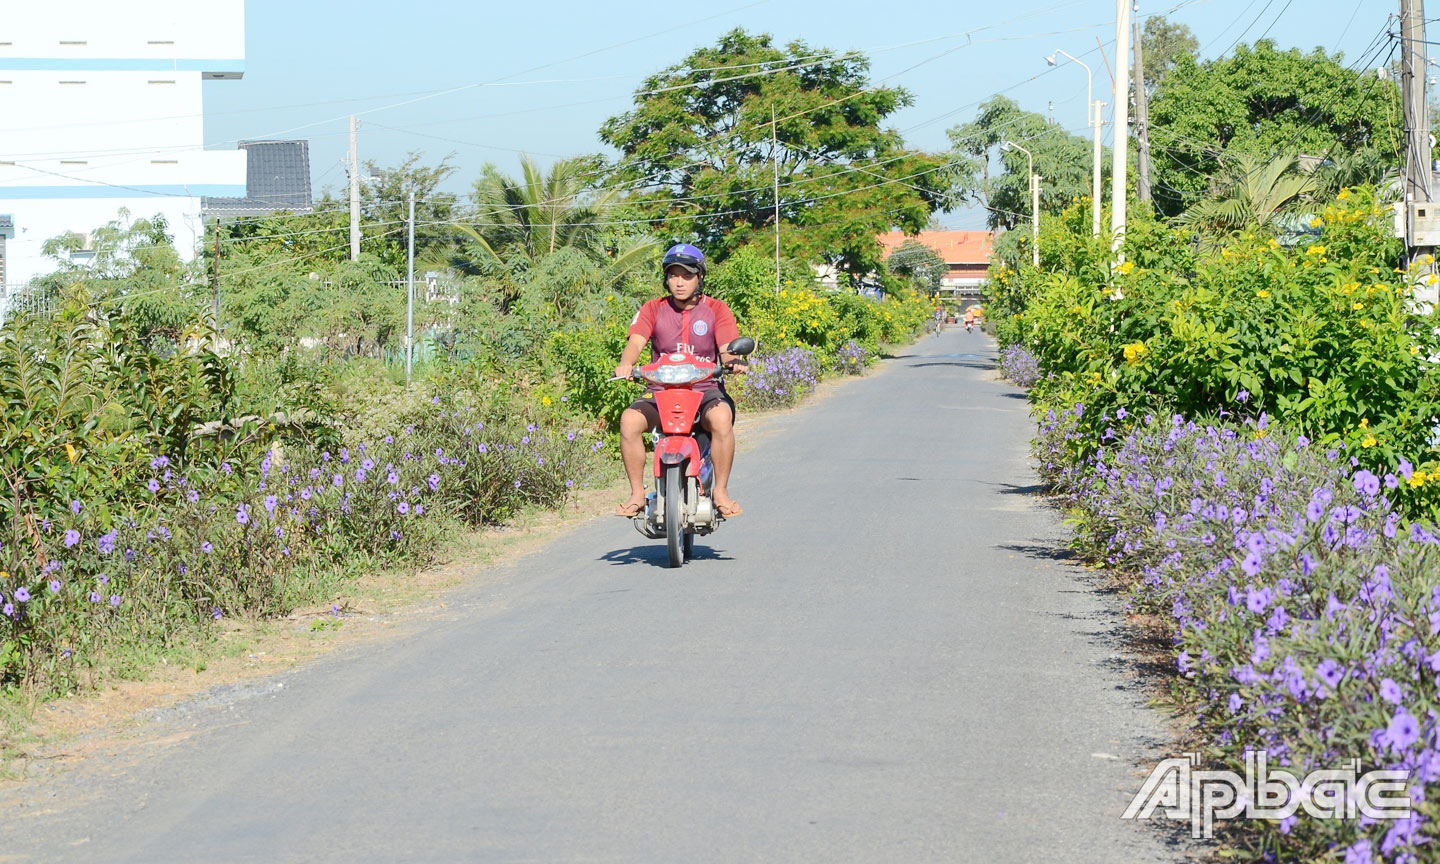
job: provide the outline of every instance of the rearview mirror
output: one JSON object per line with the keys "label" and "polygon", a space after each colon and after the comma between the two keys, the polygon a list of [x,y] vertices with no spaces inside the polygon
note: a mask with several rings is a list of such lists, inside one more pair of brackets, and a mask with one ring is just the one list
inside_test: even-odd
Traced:
{"label": "rearview mirror", "polygon": [[727,348],[727,353],[744,356],[754,352],[756,344],[753,338],[742,336],[730,342]]}

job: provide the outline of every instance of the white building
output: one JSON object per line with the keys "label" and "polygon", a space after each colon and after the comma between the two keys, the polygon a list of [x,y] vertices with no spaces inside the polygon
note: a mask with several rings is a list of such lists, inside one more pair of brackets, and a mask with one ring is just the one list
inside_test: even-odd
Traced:
{"label": "white building", "polygon": [[182,257],[192,258],[203,237],[202,196],[246,196],[246,152],[234,149],[204,150],[202,80],[242,78],[244,67],[244,1],[238,0],[67,0],[63,2],[9,4],[0,18],[0,224],[9,224],[0,234],[0,281],[15,287],[55,267],[40,251],[46,240],[66,232],[86,233],[114,219],[122,207],[135,219],[163,215]]}

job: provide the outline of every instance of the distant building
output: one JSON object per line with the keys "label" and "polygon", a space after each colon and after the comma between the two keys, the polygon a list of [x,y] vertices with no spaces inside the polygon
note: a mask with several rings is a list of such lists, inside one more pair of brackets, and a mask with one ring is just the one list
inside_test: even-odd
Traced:
{"label": "distant building", "polygon": [[886,249],[887,258],[907,241],[913,239],[934,251],[947,265],[948,271],[941,281],[941,293],[953,296],[977,296],[986,278],[994,245],[994,233],[989,231],[923,231],[916,235],[906,235],[900,232],[893,232],[876,237]]}
{"label": "distant building", "polygon": [[244,0],[68,0],[7,4],[0,34],[0,212],[11,219],[3,243],[4,281],[15,286],[54,268],[41,252],[44,241],[67,232],[86,234],[127,209],[133,219],[163,215],[182,257],[191,258],[203,236],[202,199],[208,196],[247,196],[245,150],[204,150],[202,81],[240,79],[244,72]]}
{"label": "distant building", "polygon": [[260,216],[279,210],[304,213],[312,210],[312,195],[307,141],[303,140],[241,141],[238,146],[247,155],[246,193],[244,197],[204,197],[203,209],[206,220]]}

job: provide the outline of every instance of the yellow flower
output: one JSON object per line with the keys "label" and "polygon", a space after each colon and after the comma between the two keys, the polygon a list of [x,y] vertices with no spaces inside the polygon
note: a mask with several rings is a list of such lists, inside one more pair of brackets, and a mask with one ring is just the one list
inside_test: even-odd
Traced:
{"label": "yellow flower", "polygon": [[1123,346],[1123,353],[1126,361],[1132,365],[1138,364],[1148,352],[1148,348],[1142,340]]}
{"label": "yellow flower", "polygon": [[1342,188],[1337,196],[1337,200],[1344,201],[1350,197],[1350,191],[1348,187],[1344,187],[1346,188]]}
{"label": "yellow flower", "polygon": [[1119,271],[1122,275],[1127,275],[1133,271],[1135,267],[1134,261],[1127,261],[1120,264]]}
{"label": "yellow flower", "polygon": [[1317,228],[1321,227],[1324,223],[1323,219],[1319,217],[1314,217],[1310,222],[1310,226]]}
{"label": "yellow flower", "polygon": [[1278,239],[1274,238],[1270,238],[1267,244],[1268,248],[1272,249],[1276,249],[1280,246]]}
{"label": "yellow flower", "polygon": [[1266,290],[1260,290],[1256,292],[1256,297],[1263,299],[1268,298],[1271,294]]}
{"label": "yellow flower", "polygon": [[1359,428],[1365,429],[1369,427],[1369,423],[1368,418],[1362,418],[1359,425]]}
{"label": "yellow flower", "polygon": [[0,571],[0,580],[4,580],[8,581],[10,578],[10,574],[6,571]]}
{"label": "yellow flower", "polygon": [[1313,245],[1307,248],[1306,253],[1307,256],[1314,255],[1324,255],[1326,251],[1326,247],[1323,245]]}
{"label": "yellow flower", "polygon": [[1418,355],[1420,350],[1417,346],[1413,345],[1409,347],[1411,355]]}
{"label": "yellow flower", "polygon": [[1423,470],[1415,470],[1412,474],[1408,482],[1412,488],[1420,488],[1430,476]]}
{"label": "yellow flower", "polygon": [[1354,293],[1360,287],[1358,282],[1354,281],[1345,284],[1341,289],[1344,294],[1348,295]]}
{"label": "yellow flower", "polygon": [[1376,446],[1378,440],[1372,435],[1367,435],[1361,442],[1363,448],[1370,448]]}
{"label": "yellow flower", "polygon": [[1358,311],[1364,308],[1364,304],[1361,302],[1355,302],[1352,306],[1352,311]]}
{"label": "yellow flower", "polygon": [[548,396],[544,396],[541,401],[543,405],[548,406],[552,404],[552,399]]}
{"label": "yellow flower", "polygon": [[78,460],[79,452],[70,444],[66,442],[65,447],[68,459],[71,464],[73,464]]}
{"label": "yellow flower", "polygon": [[1268,433],[1268,428],[1256,428],[1253,433],[1253,437],[1256,439],[1264,438]]}

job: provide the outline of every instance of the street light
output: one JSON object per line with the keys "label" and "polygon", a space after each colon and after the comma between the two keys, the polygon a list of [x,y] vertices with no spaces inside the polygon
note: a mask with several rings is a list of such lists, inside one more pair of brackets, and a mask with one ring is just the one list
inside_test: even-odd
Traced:
{"label": "street light", "polygon": [[1101,206],[1101,181],[1102,147],[1101,143],[1103,122],[1101,112],[1103,103],[1093,99],[1093,74],[1089,66],[1064,50],[1059,49],[1045,58],[1048,65],[1054,67],[1059,65],[1059,57],[1062,55],[1085,69],[1087,76],[1087,113],[1091,114],[1088,124],[1093,130],[1093,178],[1092,201],[1092,233],[1098,237],[1100,232]]}
{"label": "street light", "polygon": [[1034,268],[1039,269],[1039,202],[1040,178],[1034,173],[1033,162],[1033,154],[1026,148],[1007,140],[1001,143],[1002,152],[1017,150],[1027,155],[1032,208],[1032,229],[1033,233],[1032,254],[1032,260]]}

